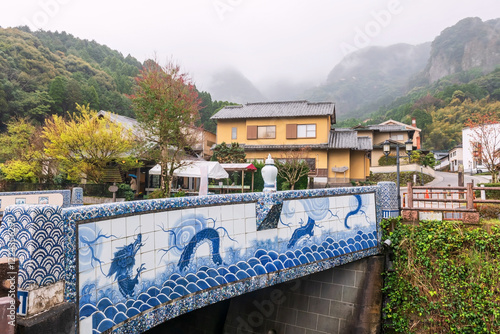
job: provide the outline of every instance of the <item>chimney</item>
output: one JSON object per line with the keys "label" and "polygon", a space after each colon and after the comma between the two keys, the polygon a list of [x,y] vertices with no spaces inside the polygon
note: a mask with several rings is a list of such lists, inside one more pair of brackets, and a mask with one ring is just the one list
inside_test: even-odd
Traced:
{"label": "chimney", "polygon": [[411,121],[411,125],[414,127],[416,127],[416,118],[414,117],[412,117]]}

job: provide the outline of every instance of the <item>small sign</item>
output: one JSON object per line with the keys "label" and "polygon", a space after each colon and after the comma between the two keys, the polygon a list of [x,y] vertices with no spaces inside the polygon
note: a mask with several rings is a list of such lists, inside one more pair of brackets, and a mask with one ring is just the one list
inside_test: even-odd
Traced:
{"label": "small sign", "polygon": [[26,316],[27,312],[28,304],[28,291],[18,290],[17,293],[17,297],[19,301],[19,305],[16,313],[22,316]]}
{"label": "small sign", "polygon": [[26,198],[15,198],[15,204],[18,205],[26,204]]}
{"label": "small sign", "polygon": [[118,186],[114,185],[113,185],[109,187],[108,190],[113,193],[118,191]]}
{"label": "small sign", "polygon": [[427,220],[428,221],[442,221],[443,219],[443,214],[442,212],[430,211],[419,211],[419,221]]}

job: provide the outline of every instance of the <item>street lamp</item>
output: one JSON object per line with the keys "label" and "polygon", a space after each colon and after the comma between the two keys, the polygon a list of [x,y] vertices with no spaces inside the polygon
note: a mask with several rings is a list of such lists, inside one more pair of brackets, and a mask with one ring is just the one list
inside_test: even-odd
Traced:
{"label": "street lamp", "polygon": [[[396,147],[396,155],[397,175],[397,193],[398,209],[398,213],[401,217],[401,208],[400,185],[400,156],[399,154],[400,142],[387,140],[383,144],[383,152],[387,159],[388,155],[390,154],[391,148],[391,144],[394,144]],[[408,139],[405,143],[405,148],[407,155],[410,160],[411,157],[411,153],[413,149],[413,143],[409,134]],[[403,158],[406,156],[402,156]]]}

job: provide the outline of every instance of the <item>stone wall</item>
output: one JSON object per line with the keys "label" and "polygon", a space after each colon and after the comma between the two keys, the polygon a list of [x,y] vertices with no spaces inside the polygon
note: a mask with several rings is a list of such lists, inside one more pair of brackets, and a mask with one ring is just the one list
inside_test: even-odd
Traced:
{"label": "stone wall", "polygon": [[[271,287],[232,299],[224,330],[224,334],[235,333],[250,334],[267,333],[272,329],[278,334],[314,334],[363,333],[365,329],[378,327],[380,323],[381,295],[381,289],[376,290],[374,295],[370,295],[369,306],[365,299],[368,292],[366,288],[367,283],[380,287],[382,282],[381,271],[383,267],[381,257],[375,258],[367,258],[289,282]],[[367,305],[371,310],[379,311],[375,317],[375,322],[368,316],[366,310]],[[376,269],[369,263],[374,261],[379,263]]]}
{"label": "stone wall", "polygon": [[301,278],[246,294],[182,315],[151,330],[146,334],[169,334],[188,333],[211,334],[268,334],[274,330],[276,334],[318,334],[357,333],[379,333],[381,328],[382,280],[383,256],[373,256]]}

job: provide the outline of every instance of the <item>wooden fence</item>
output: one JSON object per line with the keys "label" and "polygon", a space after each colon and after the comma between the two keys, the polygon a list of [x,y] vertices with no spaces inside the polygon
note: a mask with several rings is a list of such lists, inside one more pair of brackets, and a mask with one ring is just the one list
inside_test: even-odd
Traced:
{"label": "wooden fence", "polygon": [[[416,221],[424,219],[428,217],[439,217],[441,214],[441,219],[448,220],[460,220],[470,223],[479,223],[479,214],[476,208],[476,204],[500,204],[500,200],[486,199],[483,193],[487,190],[500,190],[500,187],[474,187],[473,183],[469,183],[464,187],[437,187],[415,186],[411,183],[407,183],[407,191],[403,195],[403,207],[402,212],[403,218],[412,221]],[[475,197],[475,191],[481,191],[482,195],[480,199]]]}

